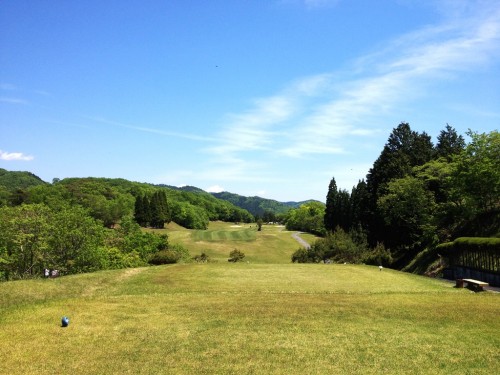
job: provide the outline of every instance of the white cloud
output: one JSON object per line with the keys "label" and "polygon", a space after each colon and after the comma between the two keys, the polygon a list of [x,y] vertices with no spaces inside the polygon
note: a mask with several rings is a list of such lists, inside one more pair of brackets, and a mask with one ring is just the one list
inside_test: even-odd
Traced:
{"label": "white cloud", "polygon": [[34,157],[29,155],[26,155],[22,153],[18,152],[7,152],[0,150],[0,160],[11,161],[30,161],[34,159]]}
{"label": "white cloud", "polygon": [[225,154],[237,151],[252,150],[257,150],[265,148],[272,142],[272,139],[277,133],[271,129],[289,119],[295,113],[296,109],[293,96],[287,95],[277,95],[272,97],[256,99],[254,103],[254,107],[246,112],[239,114],[231,114],[228,116],[229,120],[223,131],[219,133],[220,144],[211,148],[210,151],[219,154]]}
{"label": "white cloud", "polygon": [[[357,148],[365,147],[371,138],[378,137],[386,126],[387,117],[397,113],[405,113],[402,108],[411,107],[431,91],[435,85],[442,84],[495,62],[500,54],[500,10],[492,6],[486,12],[484,5],[477,13],[474,7],[458,7],[450,3],[453,8],[453,17],[446,17],[442,24],[427,26],[388,42],[386,46],[351,63],[351,70],[319,74],[293,81],[276,94],[254,100],[253,105],[245,112],[229,114],[214,146],[205,150],[214,156],[200,177],[220,181],[269,181],[279,177],[262,175],[264,168],[249,160],[277,165],[279,158],[314,156],[322,154],[350,155],[356,153]],[[366,167],[361,173],[353,168],[343,182],[353,181],[368,172]],[[341,179],[340,171],[335,171],[337,176]],[[310,2],[309,5],[318,4],[322,2]]]}
{"label": "white cloud", "polygon": [[149,133],[165,136],[181,138],[197,141],[214,141],[214,138],[202,136],[194,134],[166,131],[159,129],[140,126],[130,125],[97,117],[84,117],[87,119],[96,122],[123,128]]}
{"label": "white cloud", "polygon": [[204,190],[210,193],[219,193],[224,191],[226,190],[222,187],[218,185],[212,185]]}
{"label": "white cloud", "polygon": [[0,97],[0,102],[11,104],[28,104],[28,101],[24,100],[25,99],[6,97]]}
{"label": "white cloud", "polygon": [[369,136],[378,132],[377,127],[367,128],[366,123],[377,123],[376,119],[381,115],[389,113],[402,104],[409,103],[430,88],[435,81],[444,81],[455,78],[457,73],[471,71],[497,57],[500,49],[500,10],[494,10],[486,16],[473,18],[474,22],[466,16],[459,22],[456,18],[452,24],[426,28],[400,38],[384,51],[370,56],[365,56],[356,63],[357,72],[360,77],[343,82],[340,95],[325,102],[313,105],[293,131],[295,141],[280,151],[284,154],[290,156],[318,153],[340,153],[344,151],[344,140],[351,136]]}

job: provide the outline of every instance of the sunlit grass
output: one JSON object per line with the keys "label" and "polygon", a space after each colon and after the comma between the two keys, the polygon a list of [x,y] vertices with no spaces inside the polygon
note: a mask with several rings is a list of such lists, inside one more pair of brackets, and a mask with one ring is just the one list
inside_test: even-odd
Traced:
{"label": "sunlit grass", "polygon": [[[254,263],[290,263],[292,255],[301,245],[291,237],[294,232],[288,231],[282,226],[276,225],[263,225],[261,231],[257,231],[256,224],[236,224],[221,222],[210,222],[209,228],[205,230],[188,230],[173,223],[168,224],[165,230],[155,232],[160,233],[168,233],[170,243],[180,243],[188,249],[193,256],[205,252],[213,261],[227,262],[230,252],[235,249],[242,251],[246,256],[244,261]],[[312,235],[303,234],[304,239],[312,243],[316,237]]]}
{"label": "sunlit grass", "polygon": [[[500,371],[500,295],[491,293],[472,293],[464,289],[455,289],[452,284],[390,270],[379,271],[376,267],[346,265],[248,264],[225,264],[189,264],[103,272],[44,280],[10,282],[0,284],[0,293],[2,306],[0,322],[0,358],[2,373],[17,374],[90,373],[199,374],[324,374],[329,373],[352,374],[492,374]],[[64,314],[70,318],[70,327],[60,328],[60,319]]]}

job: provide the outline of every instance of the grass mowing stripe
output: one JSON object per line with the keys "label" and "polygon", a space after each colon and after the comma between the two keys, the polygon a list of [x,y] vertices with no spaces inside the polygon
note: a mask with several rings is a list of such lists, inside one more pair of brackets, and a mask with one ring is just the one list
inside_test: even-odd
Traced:
{"label": "grass mowing stripe", "polygon": [[205,241],[209,242],[228,241],[250,241],[255,240],[256,236],[254,231],[256,230],[247,229],[238,231],[232,230],[231,231],[225,230],[208,230],[200,231],[202,230],[193,231],[192,234],[194,241]]}

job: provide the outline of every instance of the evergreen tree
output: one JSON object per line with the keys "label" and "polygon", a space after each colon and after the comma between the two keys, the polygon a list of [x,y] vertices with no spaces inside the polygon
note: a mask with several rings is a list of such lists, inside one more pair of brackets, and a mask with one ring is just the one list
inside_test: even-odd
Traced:
{"label": "evergreen tree", "polygon": [[373,245],[379,242],[384,242],[386,231],[383,224],[384,219],[381,213],[377,209],[377,203],[380,198],[388,192],[387,188],[389,183],[393,180],[403,178],[411,174],[413,167],[422,165],[431,160],[434,150],[430,137],[425,132],[421,134],[411,130],[409,123],[401,123],[392,131],[382,152],[367,175],[367,188],[369,196],[369,205],[370,217],[368,221],[370,243]]}
{"label": "evergreen tree", "polygon": [[393,179],[402,178],[411,173],[413,166],[422,165],[431,160],[433,152],[433,147],[430,136],[425,133],[419,134],[418,132],[412,131],[408,123],[401,123],[390,135],[386,144],[380,156],[374,163],[367,176],[367,186],[374,202],[384,193],[385,185]]}
{"label": "evergreen tree", "polygon": [[333,225],[334,223],[335,228],[339,227],[346,231],[350,229],[352,224],[351,215],[351,210],[350,195],[348,191],[344,189],[338,191],[334,208]]}
{"label": "evergreen tree", "polygon": [[144,211],[144,215],[143,218],[144,222],[144,226],[146,226],[150,225],[152,218],[151,205],[150,198],[146,194],[142,196],[142,203]]}
{"label": "evergreen tree", "polygon": [[333,231],[335,228],[335,218],[334,220],[335,212],[335,208],[336,198],[338,194],[338,191],[335,179],[336,178],[332,178],[329,184],[328,191],[326,199],[326,203],[324,219],[324,226],[327,231]]}
{"label": "evergreen tree", "polygon": [[144,228],[145,224],[144,217],[145,215],[142,197],[138,195],[135,199],[134,212],[134,218],[137,223]]}
{"label": "evergreen tree", "polygon": [[151,199],[151,225],[155,228],[163,228],[165,223],[168,221],[168,211],[166,193],[162,190],[157,190],[153,195]]}
{"label": "evergreen tree", "polygon": [[351,212],[351,228],[360,228],[366,231],[368,227],[369,217],[370,217],[369,204],[369,196],[366,182],[362,180],[358,182],[357,186],[353,187],[351,194],[350,202]]}
{"label": "evergreen tree", "polygon": [[445,158],[449,161],[451,161],[452,156],[460,154],[465,147],[465,142],[462,136],[457,134],[456,130],[447,123],[445,130],[441,131],[438,137],[438,142],[436,146],[436,156]]}
{"label": "evergreen tree", "polygon": [[333,177],[330,183],[326,201],[326,205],[324,219],[324,223],[326,231],[334,231],[338,226],[347,231],[348,231],[352,224],[350,196],[349,192],[343,189],[338,190],[334,179]]}
{"label": "evergreen tree", "polygon": [[151,220],[151,210],[149,200],[146,194],[136,197],[135,206],[134,219],[139,225],[143,227],[147,227]]}

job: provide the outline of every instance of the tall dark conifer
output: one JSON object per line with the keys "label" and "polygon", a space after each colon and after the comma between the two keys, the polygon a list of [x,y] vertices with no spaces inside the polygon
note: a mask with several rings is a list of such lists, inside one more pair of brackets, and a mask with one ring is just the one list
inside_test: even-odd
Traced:
{"label": "tall dark conifer", "polygon": [[351,214],[350,193],[344,189],[340,189],[336,197],[336,201],[334,207],[334,211],[333,220],[334,228],[339,227],[348,232],[351,227]]}
{"label": "tall dark conifer", "polygon": [[155,228],[163,228],[165,223],[169,221],[169,215],[166,194],[164,190],[157,190],[153,195],[151,199],[150,207],[151,217],[151,225]]}
{"label": "tall dark conifer", "polygon": [[142,202],[144,213],[143,219],[144,221],[144,226],[146,226],[150,225],[152,219],[151,206],[150,198],[145,194],[146,195],[142,196]]}
{"label": "tall dark conifer", "polygon": [[372,245],[379,241],[384,241],[386,228],[383,226],[384,220],[377,211],[377,203],[379,198],[387,193],[387,184],[392,180],[402,178],[410,174],[413,167],[422,165],[431,160],[434,150],[430,136],[425,133],[419,134],[418,132],[412,131],[409,124],[403,122],[392,131],[382,152],[367,175],[367,188],[370,199],[370,221],[369,225],[370,241]]}
{"label": "tall dark conifer", "polygon": [[145,207],[144,206],[143,196],[136,196],[135,203],[134,218],[137,223],[142,227],[147,226],[147,221],[146,217],[147,213],[146,212],[147,208]]}
{"label": "tall dark conifer", "polygon": [[456,130],[447,123],[445,130],[442,130],[437,138],[438,142],[436,146],[436,157],[443,157],[450,161],[453,156],[460,154],[465,147],[465,141],[462,136],[457,134]]}
{"label": "tall dark conifer", "polygon": [[338,193],[337,187],[335,179],[336,178],[332,178],[329,184],[328,191],[326,199],[326,203],[324,221],[324,226],[327,231],[333,231],[335,228],[335,221],[334,217],[335,213],[335,205]]}
{"label": "tall dark conifer", "polygon": [[351,208],[351,227],[356,228],[360,228],[366,231],[368,228],[369,219],[370,215],[370,208],[369,196],[366,183],[364,180],[360,180],[356,186],[352,189],[350,202]]}

